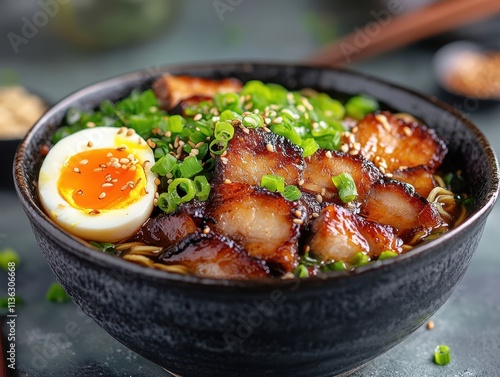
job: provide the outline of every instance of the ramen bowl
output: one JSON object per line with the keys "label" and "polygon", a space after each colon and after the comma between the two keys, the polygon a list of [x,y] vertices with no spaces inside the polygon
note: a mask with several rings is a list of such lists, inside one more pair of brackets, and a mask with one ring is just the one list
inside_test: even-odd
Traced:
{"label": "ramen bowl", "polygon": [[58,280],[76,304],[110,334],[132,350],[172,372],[183,377],[286,376],[316,377],[348,374],[402,341],[426,321],[447,299],[466,271],[499,191],[498,163],[491,146],[478,129],[458,112],[437,100],[385,82],[353,72],[285,64],[265,64],[231,63],[161,68],[157,73],[185,74],[213,78],[235,77],[243,81],[254,79],[281,84],[289,89],[311,88],[334,95],[364,93],[375,97],[388,108],[412,114],[434,129],[448,143],[447,161],[460,168],[471,185],[473,200],[466,221],[439,238],[419,246],[399,257],[366,265],[351,271],[331,272],[305,279],[216,280],[156,270],[140,266],[90,248],[60,228],[44,213],[37,195],[37,175],[41,160],[40,150],[61,123],[70,106],[90,111],[106,98],[115,101],[127,96],[134,88],[148,89],[156,78],[146,71],[135,72],[93,85],[74,93],[50,109],[30,131],[18,149],[14,167],[16,189],[42,252]]}

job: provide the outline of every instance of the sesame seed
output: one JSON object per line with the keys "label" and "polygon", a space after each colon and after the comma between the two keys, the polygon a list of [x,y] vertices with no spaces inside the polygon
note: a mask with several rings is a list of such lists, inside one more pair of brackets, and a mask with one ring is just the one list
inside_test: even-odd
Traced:
{"label": "sesame seed", "polygon": [[332,151],[327,151],[325,154],[327,158],[332,158],[333,156],[331,152]]}
{"label": "sesame seed", "polygon": [[134,135],[135,131],[134,129],[128,129],[126,133],[126,136],[130,136]]}
{"label": "sesame seed", "polygon": [[126,130],[126,127],[121,127],[117,133],[117,134],[121,134],[125,132],[126,132],[127,128]]}
{"label": "sesame seed", "polygon": [[119,151],[123,151],[127,149],[127,147],[125,146],[119,146],[121,147],[117,147],[116,150]]}
{"label": "sesame seed", "polygon": [[208,226],[204,228],[203,231],[204,234],[209,234],[211,230],[210,227],[209,228]]}
{"label": "sesame seed", "polygon": [[427,328],[428,330],[432,330],[435,326],[435,323],[431,320],[427,322]]}
{"label": "sesame seed", "polygon": [[135,165],[131,165],[133,166],[130,166],[129,171],[135,171],[136,170],[136,166]]}
{"label": "sesame seed", "polygon": [[303,113],[306,112],[306,108],[301,104],[297,105],[297,110],[298,110]]}
{"label": "sesame seed", "polygon": [[100,211],[93,209],[95,210],[92,210],[88,213],[92,215],[100,214]]}
{"label": "sesame seed", "polygon": [[194,146],[195,148],[199,148],[205,144],[204,142],[200,142],[195,145]]}
{"label": "sesame seed", "polygon": [[154,206],[156,207],[158,204],[158,199],[156,198],[154,198],[153,203]]}
{"label": "sesame seed", "polygon": [[310,251],[311,248],[310,245],[306,245],[304,249],[304,250],[306,253]]}
{"label": "sesame seed", "polygon": [[271,119],[267,117],[264,119],[265,124],[268,125],[271,123]]}
{"label": "sesame seed", "polygon": [[83,191],[82,190],[78,190],[77,193],[77,195],[81,196],[82,194],[83,196]]}
{"label": "sesame seed", "polygon": [[223,157],[227,156],[228,153],[226,149],[221,155],[221,157]]}
{"label": "sesame seed", "polygon": [[111,183],[104,183],[100,186],[104,188],[112,187],[115,186]]}
{"label": "sesame seed", "polygon": [[156,143],[155,143],[149,139],[148,138],[147,143],[151,148],[156,148]]}
{"label": "sesame seed", "polygon": [[305,183],[304,179],[300,179],[298,182],[298,185],[301,186]]}
{"label": "sesame seed", "polygon": [[269,143],[266,145],[266,149],[270,152],[274,152],[275,151],[273,145]]}
{"label": "sesame seed", "polygon": [[173,178],[173,174],[171,173],[167,173],[166,175],[167,179]]}
{"label": "sesame seed", "polygon": [[96,168],[92,170],[95,172],[101,172],[104,170],[101,168]]}
{"label": "sesame seed", "polygon": [[244,107],[245,110],[248,110],[252,108],[253,104],[254,103],[251,102],[247,103]]}
{"label": "sesame seed", "polygon": [[118,161],[122,164],[126,164],[130,163],[130,160],[127,158],[122,158]]}
{"label": "sesame seed", "polygon": [[272,131],[270,129],[265,126],[262,127],[262,128],[266,133],[270,133]]}
{"label": "sesame seed", "polygon": [[202,119],[202,114],[198,113],[199,114],[196,114],[193,118],[194,121],[198,121]]}
{"label": "sesame seed", "polygon": [[242,129],[245,134],[249,134],[250,132],[248,128],[243,127]]}
{"label": "sesame seed", "polygon": [[356,126],[352,128],[351,132],[353,133],[357,133],[359,129],[358,126]]}
{"label": "sesame seed", "polygon": [[112,179],[111,182],[114,183],[118,182],[118,179]]}
{"label": "sesame seed", "polygon": [[220,159],[223,164],[227,165],[228,161],[229,160],[225,157],[221,157]]}
{"label": "sesame seed", "polygon": [[324,187],[323,186],[321,190],[321,194],[323,197],[326,193],[326,188]]}
{"label": "sesame seed", "polygon": [[101,193],[98,197],[98,199],[104,199],[106,197],[106,193],[105,192],[101,192]]}
{"label": "sesame seed", "polygon": [[159,178],[155,178],[154,182],[155,184],[155,185],[159,186],[161,184],[161,180]]}
{"label": "sesame seed", "polygon": [[296,210],[295,209],[294,214],[297,218],[301,218],[302,216],[302,212],[300,210]]}
{"label": "sesame seed", "polygon": [[319,217],[319,213],[313,212],[312,215],[313,218],[318,218]]}
{"label": "sesame seed", "polygon": [[90,148],[94,146],[93,145],[92,141],[88,141],[87,146],[88,147]]}
{"label": "sesame seed", "polygon": [[386,116],[382,114],[379,114],[374,117],[380,122],[380,123],[387,132],[390,132],[391,128],[391,127]]}
{"label": "sesame seed", "polygon": [[400,170],[403,170],[408,169],[408,166],[402,165],[401,166],[400,165],[398,169]]}
{"label": "sesame seed", "polygon": [[126,184],[121,187],[121,191],[123,191],[127,189],[128,185],[129,184]]}
{"label": "sesame seed", "polygon": [[277,123],[281,123],[283,122],[283,118],[282,117],[279,117],[275,118],[272,122],[272,123],[277,124]]}
{"label": "sesame seed", "polygon": [[190,155],[191,153],[194,157],[195,156],[199,155],[199,150],[195,148],[191,150]]}
{"label": "sesame seed", "polygon": [[73,170],[74,172],[80,174],[81,172],[79,168],[75,167]]}
{"label": "sesame seed", "polygon": [[106,156],[108,158],[112,158],[113,156],[114,155],[110,152],[108,152]]}
{"label": "sesame seed", "polygon": [[145,160],[142,165],[144,169],[145,168],[150,164],[150,161],[149,160]]}
{"label": "sesame seed", "polygon": [[352,156],[357,155],[359,154],[359,151],[357,150],[350,150],[349,153],[349,155],[354,155]]}
{"label": "sesame seed", "polygon": [[319,193],[316,197],[316,200],[320,203],[324,202],[323,201],[323,198]]}
{"label": "sesame seed", "polygon": [[90,128],[94,128],[96,125],[94,122],[90,121],[86,123],[86,127]]}
{"label": "sesame seed", "polygon": [[172,134],[171,131],[167,131],[165,134],[166,137],[169,138],[173,135]]}
{"label": "sesame seed", "polygon": [[386,173],[386,175],[385,173],[386,177],[391,178],[393,177],[393,174],[391,173]]}
{"label": "sesame seed", "polygon": [[117,169],[121,168],[121,165],[117,162],[113,163],[112,162],[111,166]]}
{"label": "sesame seed", "polygon": [[227,179],[225,179],[224,182],[226,184],[230,184],[233,182],[231,180]]}
{"label": "sesame seed", "polygon": [[159,195],[161,195],[157,192],[155,192],[155,198],[159,198]]}
{"label": "sesame seed", "polygon": [[341,149],[342,152],[347,153],[349,150],[349,146],[346,144],[342,144]]}
{"label": "sesame seed", "polygon": [[301,219],[293,219],[293,223],[301,225],[305,222]]}
{"label": "sesame seed", "polygon": [[413,132],[412,131],[408,126],[406,126],[403,128],[403,132],[404,132],[406,136],[411,136]]}
{"label": "sesame seed", "polygon": [[82,159],[79,163],[79,164],[84,165],[88,164],[89,162],[90,161],[86,159]]}
{"label": "sesame seed", "polygon": [[361,151],[361,144],[359,142],[355,142],[353,145],[353,147],[354,149],[359,151],[360,149]]}

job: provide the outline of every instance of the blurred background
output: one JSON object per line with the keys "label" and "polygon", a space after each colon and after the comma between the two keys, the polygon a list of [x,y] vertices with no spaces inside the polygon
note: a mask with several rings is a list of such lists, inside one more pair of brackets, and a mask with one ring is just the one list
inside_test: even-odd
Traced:
{"label": "blurred background", "polygon": [[[56,0],[14,1],[0,0],[0,87],[20,85],[41,98],[46,105],[51,105],[76,90],[100,80],[138,69],[148,69],[153,73],[161,65],[234,60],[245,61],[304,61],[323,46],[349,33],[363,32],[366,22],[379,22],[376,16],[397,6],[399,16],[436,1],[430,0],[306,0]],[[18,291],[25,302],[18,325],[18,370],[14,376],[163,376],[165,372],[119,344],[71,304],[57,306],[43,300],[47,287],[54,279],[38,249],[14,193],[0,189],[0,248],[11,247],[17,250],[26,262],[19,270]],[[500,332],[498,285],[498,266],[500,262],[496,224],[500,221],[500,209],[497,205],[487,225],[484,237],[468,273],[450,301],[435,315],[436,329],[430,332],[422,328],[404,342],[352,376],[496,376],[500,366],[498,359]],[[500,17],[492,13],[489,17],[363,60],[350,62],[346,68],[370,74],[445,100],[471,118],[491,141],[496,151],[500,152],[500,57]],[[444,342],[450,344],[457,358],[444,372],[431,362],[431,353],[436,345]],[[1,165],[7,168],[0,175],[5,182],[10,174],[11,159],[20,136],[4,136],[14,142],[0,144]],[[69,337],[64,326],[71,322],[81,330],[78,336]],[[0,123],[6,112],[0,95]],[[451,78],[448,74],[455,69],[464,73]],[[20,103],[7,98],[4,102],[14,105]]]}

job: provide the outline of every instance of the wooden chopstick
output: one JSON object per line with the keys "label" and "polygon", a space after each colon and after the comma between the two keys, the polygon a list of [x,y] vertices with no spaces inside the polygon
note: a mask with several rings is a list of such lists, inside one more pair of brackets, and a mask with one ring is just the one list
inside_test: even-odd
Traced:
{"label": "wooden chopstick", "polygon": [[363,27],[324,47],[307,59],[307,63],[316,65],[337,66],[342,66],[363,58],[399,47],[426,37],[455,28],[461,25],[494,15],[500,14],[500,0],[444,0],[397,16],[387,17],[383,20],[373,20],[376,24],[368,28],[368,23],[364,31]]}

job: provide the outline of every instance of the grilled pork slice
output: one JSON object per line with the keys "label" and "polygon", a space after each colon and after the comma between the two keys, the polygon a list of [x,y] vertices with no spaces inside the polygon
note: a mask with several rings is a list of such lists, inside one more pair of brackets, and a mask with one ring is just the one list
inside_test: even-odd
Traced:
{"label": "grilled pork slice", "polygon": [[422,232],[427,235],[433,229],[443,225],[443,221],[435,207],[424,198],[417,194],[411,187],[404,183],[390,179],[384,179],[374,184],[365,200],[361,205],[360,210],[360,214],[369,220],[382,224],[390,225],[398,230],[398,235],[406,241],[413,235],[418,232]]}
{"label": "grilled pork slice", "polygon": [[171,248],[166,250],[160,258],[162,263],[170,265],[182,265],[189,269],[190,272],[199,276],[210,278],[241,279],[258,278],[269,276],[269,270],[263,261],[251,257],[238,245],[233,241],[221,235],[214,232],[207,234],[196,232],[188,236]]}
{"label": "grilled pork slice", "polygon": [[305,210],[299,202],[289,202],[279,194],[244,184],[233,183],[217,185],[213,190],[213,195],[208,205],[206,214],[213,222],[212,229],[233,239],[237,242],[247,251],[249,255],[266,261],[269,266],[283,272],[293,271],[297,264],[297,254],[301,225],[305,218]]}
{"label": "grilled pork slice", "polygon": [[172,109],[181,101],[195,96],[206,97],[212,97],[217,93],[239,92],[242,88],[242,84],[239,80],[232,78],[228,78],[220,80],[213,80],[204,78],[188,76],[177,76],[166,74],[157,79],[153,84],[152,88],[158,98],[161,107],[166,110]]}
{"label": "grilled pork slice", "polygon": [[417,122],[408,122],[388,112],[383,112],[379,114],[370,114],[360,121],[353,131],[355,142],[360,143],[362,154],[368,159],[374,161],[377,166],[382,166],[388,173],[400,169],[422,165],[428,166],[433,172],[441,164],[447,151],[446,146],[442,140],[437,137],[435,131]]}
{"label": "grilled pork slice", "polygon": [[172,245],[189,234],[196,232],[197,226],[191,217],[185,213],[176,213],[178,214],[162,215],[148,219],[137,232],[133,239],[137,241],[143,242],[149,245],[167,247]]}
{"label": "grilled pork slice", "polygon": [[319,217],[312,224],[311,229],[313,235],[309,243],[311,254],[327,262],[334,261],[340,261],[349,262],[353,255],[359,252],[364,252],[372,257],[378,257],[383,250],[391,250],[397,252],[401,252],[402,240],[397,237],[395,229],[391,226],[378,224],[367,220],[351,212],[347,209],[337,205],[331,205],[322,210]]}
{"label": "grilled pork slice", "polygon": [[338,196],[338,192],[331,178],[344,173],[348,173],[353,177],[358,193],[358,200],[363,201],[374,182],[382,178],[382,174],[373,164],[361,156],[352,156],[346,153],[331,151],[327,151],[320,149],[311,156],[305,159],[306,166],[303,175],[304,182],[302,188],[304,191],[322,195],[322,198],[327,201],[342,204],[342,202]]}
{"label": "grilled pork slice", "polygon": [[239,127],[235,127],[235,132],[226,149],[227,153],[224,157],[216,159],[214,180],[221,183],[228,179],[232,182],[236,182],[251,185],[259,185],[261,181],[262,176],[269,174],[279,175],[285,179],[286,184],[295,186],[302,177],[302,172],[304,168],[304,162],[301,148],[292,143],[289,139],[271,132],[266,132],[261,129],[243,129]]}
{"label": "grilled pork slice", "polygon": [[407,183],[413,186],[416,192],[423,197],[427,198],[429,194],[437,185],[435,181],[432,173],[428,167],[423,165],[415,167],[401,170],[399,169],[393,171],[393,179]]}

